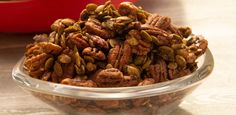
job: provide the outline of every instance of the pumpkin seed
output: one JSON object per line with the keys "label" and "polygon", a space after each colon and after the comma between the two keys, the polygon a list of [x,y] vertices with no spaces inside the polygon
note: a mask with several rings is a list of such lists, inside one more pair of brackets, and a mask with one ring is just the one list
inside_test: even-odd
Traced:
{"label": "pumpkin seed", "polygon": [[176,55],[175,59],[177,64],[181,67],[186,67],[186,62],[185,58],[179,55]]}
{"label": "pumpkin seed", "polygon": [[52,57],[48,59],[47,59],[45,63],[45,70],[49,70],[53,65],[54,61],[54,58]]}
{"label": "pumpkin seed", "polygon": [[96,4],[92,3],[86,5],[86,10],[89,12],[95,11],[96,10],[98,6]]}
{"label": "pumpkin seed", "polygon": [[61,64],[60,64],[57,62],[55,62],[54,67],[54,71],[58,76],[62,76],[63,74],[63,70]]}
{"label": "pumpkin seed", "polygon": [[152,37],[144,30],[141,30],[141,33],[140,33],[142,37],[143,38],[147,40],[148,41],[152,41]]}

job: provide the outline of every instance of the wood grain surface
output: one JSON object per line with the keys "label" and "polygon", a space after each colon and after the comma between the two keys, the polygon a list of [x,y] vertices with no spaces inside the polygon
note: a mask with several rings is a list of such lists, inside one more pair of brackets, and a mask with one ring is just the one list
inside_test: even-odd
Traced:
{"label": "wood grain surface", "polygon": [[[209,47],[213,54],[215,61],[215,67],[213,72],[207,80],[190,95],[186,98],[182,104],[173,112],[169,115],[232,115],[236,114],[236,70],[234,66],[236,63],[236,9],[236,0],[140,0],[137,4],[144,7],[144,9],[164,15],[172,17],[172,21],[176,24],[181,25],[187,25],[192,27],[194,33],[203,35],[209,40]],[[23,55],[25,45],[31,41],[33,34],[12,34],[0,33],[0,115],[63,115],[32,96],[15,85],[11,78],[11,72],[14,65]]]}

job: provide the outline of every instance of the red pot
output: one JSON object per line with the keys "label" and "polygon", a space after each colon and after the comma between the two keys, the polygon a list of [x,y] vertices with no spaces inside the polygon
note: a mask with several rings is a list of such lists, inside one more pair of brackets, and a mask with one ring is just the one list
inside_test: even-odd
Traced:
{"label": "red pot", "polygon": [[[91,3],[103,4],[106,0],[23,0],[19,1],[0,1],[0,32],[43,32],[48,31],[50,30],[50,26],[53,21],[59,18],[71,18],[76,20],[79,18],[81,10],[85,8],[86,4]],[[116,5],[123,1],[129,1],[134,2],[138,0],[113,0],[113,3]]]}

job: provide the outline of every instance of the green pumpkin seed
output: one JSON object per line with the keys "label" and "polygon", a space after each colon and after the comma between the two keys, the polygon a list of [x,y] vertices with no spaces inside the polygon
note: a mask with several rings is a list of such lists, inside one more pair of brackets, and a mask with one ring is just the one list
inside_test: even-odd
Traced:
{"label": "green pumpkin seed", "polygon": [[141,34],[142,38],[146,39],[148,41],[152,41],[152,37],[144,30],[141,30]]}
{"label": "green pumpkin seed", "polygon": [[106,67],[106,69],[113,68],[112,64],[107,64]]}
{"label": "green pumpkin seed", "polygon": [[187,65],[185,58],[179,55],[176,55],[175,60],[176,58],[176,63],[181,67],[186,67],[186,63]]}
{"label": "green pumpkin seed", "polygon": [[98,6],[96,4],[92,3],[86,5],[86,10],[90,12],[93,11],[95,11],[96,10]]}
{"label": "green pumpkin seed", "polygon": [[82,65],[79,67],[76,65],[74,65],[76,72],[78,75],[84,75],[85,73],[85,69],[84,65]]}
{"label": "green pumpkin seed", "polygon": [[136,56],[134,60],[134,64],[137,65],[142,65],[145,61],[147,57],[148,56]]}
{"label": "green pumpkin seed", "polygon": [[168,68],[171,69],[176,69],[178,65],[176,64],[178,63],[172,62],[168,64]]}
{"label": "green pumpkin seed", "polygon": [[73,25],[75,22],[73,19],[65,18],[67,19],[62,19],[62,21],[61,21],[64,25],[69,26]]}
{"label": "green pumpkin seed", "polygon": [[152,60],[148,58],[146,62],[143,64],[142,69],[147,69],[150,65],[152,62]]}
{"label": "green pumpkin seed", "polygon": [[64,63],[66,64],[71,62],[71,57],[65,54],[62,54],[59,56],[58,57],[59,62]]}
{"label": "green pumpkin seed", "polygon": [[52,68],[54,62],[54,58],[52,57],[48,59],[47,59],[45,63],[45,70],[50,70],[48,69]]}
{"label": "green pumpkin seed", "polygon": [[77,66],[80,67],[81,65],[81,58],[78,51],[77,47],[75,45],[74,50],[74,59]]}
{"label": "green pumpkin seed", "polygon": [[62,76],[63,74],[63,70],[61,64],[60,64],[57,62],[55,62],[54,67],[54,71],[58,76]]}
{"label": "green pumpkin seed", "polygon": [[165,60],[170,61],[174,61],[174,50],[171,48],[167,46],[161,46],[160,48],[159,46],[160,56]]}
{"label": "green pumpkin seed", "polygon": [[100,5],[96,8],[95,12],[98,13],[102,12],[104,9],[104,5]]}
{"label": "green pumpkin seed", "polygon": [[170,48],[176,49],[174,50],[181,49],[182,49],[186,47],[184,44],[174,44],[170,46],[172,47]]}
{"label": "green pumpkin seed", "polygon": [[66,41],[65,34],[64,32],[61,36],[61,38],[60,43],[63,48],[67,47],[66,46]]}
{"label": "green pumpkin seed", "polygon": [[119,44],[118,40],[116,39],[109,39],[108,41],[111,47],[114,47]]}
{"label": "green pumpkin seed", "polygon": [[138,40],[135,38],[129,35],[126,35],[126,40],[131,46],[135,46],[139,44]]}
{"label": "green pumpkin seed", "polygon": [[125,67],[125,72],[126,70],[127,74],[132,75],[138,77],[140,77],[140,70],[137,68],[133,66],[128,65],[128,66]]}
{"label": "green pumpkin seed", "polygon": [[174,34],[169,35],[171,36],[173,44],[174,43],[178,43],[176,44],[183,43],[182,39],[183,41],[182,37],[178,36],[180,35]]}

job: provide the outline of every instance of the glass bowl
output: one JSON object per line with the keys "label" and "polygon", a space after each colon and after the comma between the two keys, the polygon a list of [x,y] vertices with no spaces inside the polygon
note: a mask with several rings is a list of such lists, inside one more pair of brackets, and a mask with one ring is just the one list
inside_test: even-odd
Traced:
{"label": "glass bowl", "polygon": [[65,114],[74,115],[94,115],[92,114],[101,115],[157,115],[159,114],[164,115],[169,113],[175,109],[181,102],[185,96],[189,94],[200,84],[207,78],[212,71],[214,64],[213,57],[209,49],[207,49],[205,54],[201,56],[198,60],[198,69],[194,72],[189,75],[173,80],[168,81],[151,85],[143,86],[128,87],[112,88],[98,88],[82,87],[65,85],[44,81],[33,78],[31,78],[23,68],[24,57],[15,65],[12,73],[13,79],[19,86],[28,91],[33,95],[41,100],[46,103],[54,107]]}

